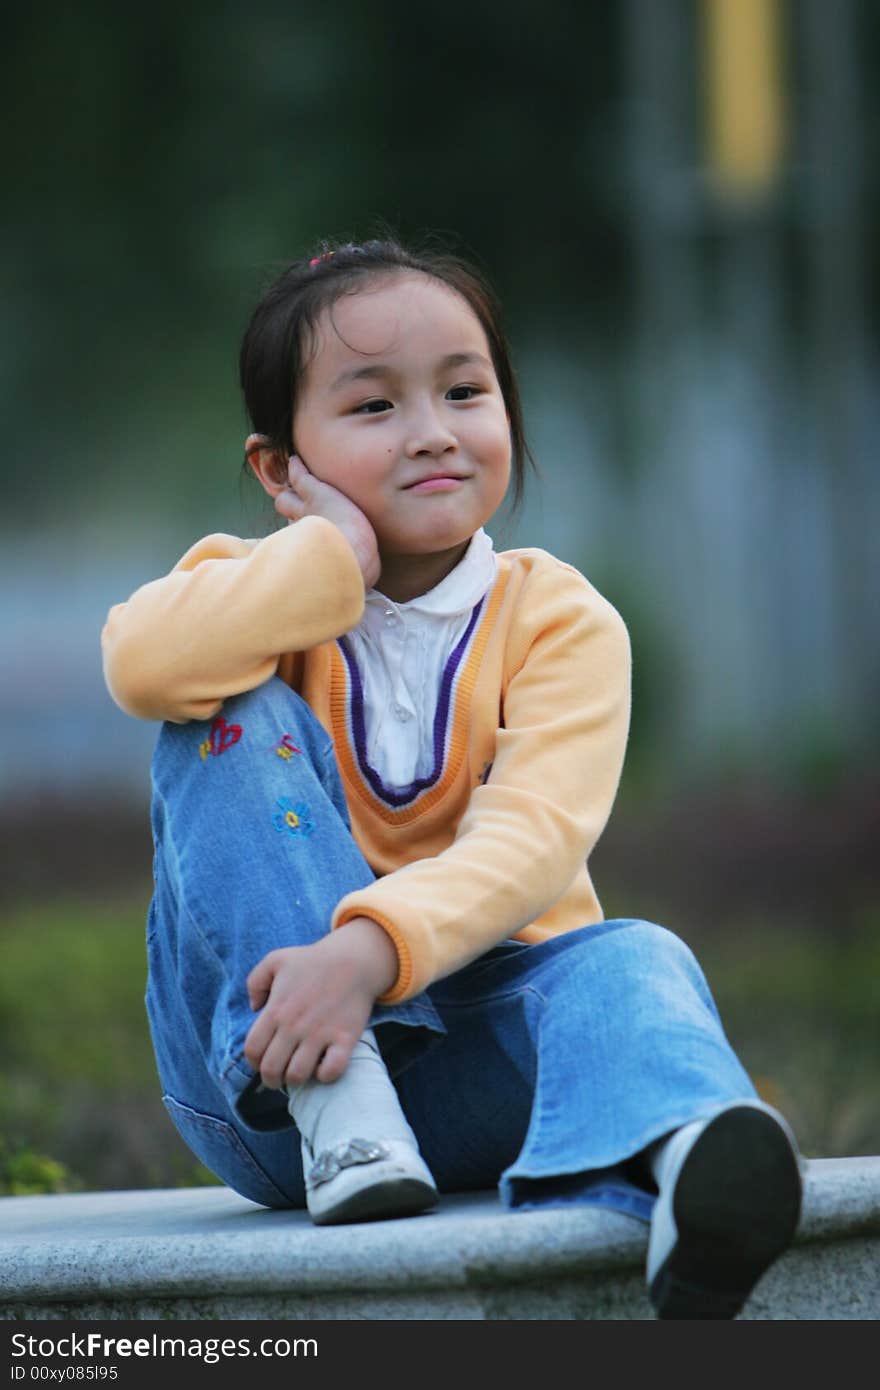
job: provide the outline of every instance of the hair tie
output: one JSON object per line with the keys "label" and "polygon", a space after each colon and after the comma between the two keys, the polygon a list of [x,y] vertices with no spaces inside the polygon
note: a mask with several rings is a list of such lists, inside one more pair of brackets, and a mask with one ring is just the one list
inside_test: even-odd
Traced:
{"label": "hair tie", "polygon": [[363,256],[368,254],[368,249],[361,245],[353,243],[349,243],[339,248],[332,249],[313,258],[309,262],[309,268],[313,268],[322,262],[328,260],[334,256],[338,250],[352,255]]}

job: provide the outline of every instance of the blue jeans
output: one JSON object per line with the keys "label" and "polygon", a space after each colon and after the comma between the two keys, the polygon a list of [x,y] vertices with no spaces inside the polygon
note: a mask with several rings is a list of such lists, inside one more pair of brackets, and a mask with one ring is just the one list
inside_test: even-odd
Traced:
{"label": "blue jeans", "polygon": [[[370,1021],[410,1122],[441,1193],[497,1186],[507,1207],[594,1202],[649,1219],[655,1190],[634,1159],[656,1138],[737,1098],[755,1098],[755,1090],[724,1035],[708,986],[690,949],[672,933],[650,922],[622,919],[574,930],[534,946],[509,939],[407,1003],[376,1007]],[[241,1195],[271,1208],[305,1206],[299,1141],[282,1092],[265,1089],[242,1053],[253,1018],[245,983],[252,966],[273,948],[310,943],[325,933],[339,899],[375,878],[353,839],[330,736],[301,698],[276,677],[254,691],[226,701],[219,721],[162,726],[153,762],[154,894],[149,914],[147,1008],[166,1108],[183,1139],[206,1166]]]}

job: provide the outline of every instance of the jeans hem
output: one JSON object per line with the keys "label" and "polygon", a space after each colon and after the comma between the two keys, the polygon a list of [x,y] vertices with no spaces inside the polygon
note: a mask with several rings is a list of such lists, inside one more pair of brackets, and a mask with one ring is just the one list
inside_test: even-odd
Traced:
{"label": "jeans hem", "polygon": [[539,1198],[524,1198],[516,1201],[503,1181],[500,1187],[501,1200],[504,1206],[513,1211],[531,1211],[578,1206],[597,1206],[616,1211],[649,1224],[657,1196],[624,1181],[613,1182],[601,1179],[586,1185],[579,1191],[560,1193]]}

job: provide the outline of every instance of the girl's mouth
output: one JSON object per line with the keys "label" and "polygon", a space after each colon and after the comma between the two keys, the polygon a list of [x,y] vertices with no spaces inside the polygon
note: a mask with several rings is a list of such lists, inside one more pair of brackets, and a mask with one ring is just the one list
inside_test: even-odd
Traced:
{"label": "girl's mouth", "polygon": [[442,492],[455,490],[463,483],[464,479],[460,477],[449,475],[441,475],[427,478],[413,484],[408,485],[405,490],[421,493]]}

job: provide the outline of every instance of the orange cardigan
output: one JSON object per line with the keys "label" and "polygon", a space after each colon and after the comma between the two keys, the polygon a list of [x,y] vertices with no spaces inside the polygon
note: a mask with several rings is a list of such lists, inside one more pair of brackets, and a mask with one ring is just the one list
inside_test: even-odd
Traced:
{"label": "orange cardigan", "polygon": [[325,519],[309,517],[258,542],[214,534],[193,545],[168,576],[148,584],[110,611],[102,636],[106,682],[115,701],[135,717],[180,722],[213,718],[227,697],[254,688],[276,673],[303,696],[332,737],[356,840],[378,879],[338,903],[331,927],[367,915],[389,932],[398,952],[398,977],[381,1002],[405,1001],[509,936],[531,942],[603,919],[586,862],[609,817],[622,769],[630,713],[630,651],[627,630],[616,611],[577,570],[537,548],[500,552],[497,578],[447,667],[441,698],[442,753],[434,777],[414,785],[403,797],[387,791],[365,761],[356,667],[343,639],[364,611],[364,585],[354,554],[340,531]]}

